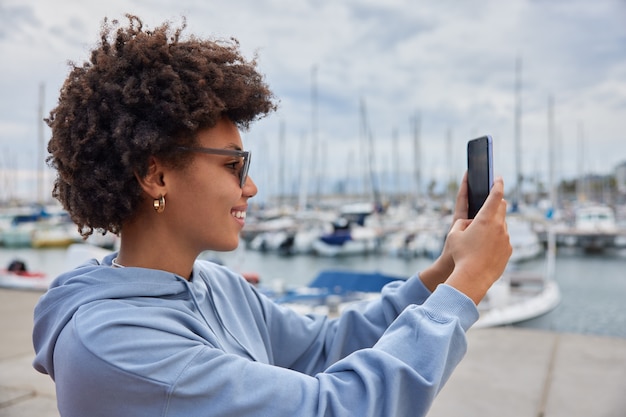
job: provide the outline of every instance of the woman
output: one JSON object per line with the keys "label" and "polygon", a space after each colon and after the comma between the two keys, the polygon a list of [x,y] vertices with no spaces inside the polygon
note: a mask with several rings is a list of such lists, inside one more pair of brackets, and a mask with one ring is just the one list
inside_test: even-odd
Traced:
{"label": "woman", "polygon": [[275,109],[274,98],[254,65],[240,56],[237,43],[182,38],[182,28],[174,31],[166,24],[148,32],[137,17],[129,16],[128,28],[104,22],[100,42],[87,63],[73,68],[47,121],[52,130],[49,163],[58,171],[54,192],[85,237],[97,229],[121,234],[120,252],[60,275],[36,307],[33,339],[36,351],[35,368],[55,379],[59,411],[64,416],[415,416],[424,415],[466,349],[465,333],[478,317],[476,305],[503,271],[511,251],[506,229],[502,179],[498,179],[482,211],[470,222],[467,218],[466,179],[461,184],[454,221],[442,255],[429,268],[403,282],[385,286],[381,299],[351,310],[336,319],[301,316],[268,300],[238,275],[224,267],[195,259],[204,250],[228,251],[237,247],[249,200],[258,190],[247,172],[251,157],[244,147],[238,130]]}

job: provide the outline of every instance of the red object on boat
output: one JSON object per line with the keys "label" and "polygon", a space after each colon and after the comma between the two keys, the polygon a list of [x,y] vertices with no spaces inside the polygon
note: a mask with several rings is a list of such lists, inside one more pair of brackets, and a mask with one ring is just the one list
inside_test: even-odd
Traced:
{"label": "red object on boat", "polygon": [[260,277],[258,273],[254,272],[244,272],[240,274],[247,280],[245,281],[247,281],[253,285],[258,285],[260,281]]}

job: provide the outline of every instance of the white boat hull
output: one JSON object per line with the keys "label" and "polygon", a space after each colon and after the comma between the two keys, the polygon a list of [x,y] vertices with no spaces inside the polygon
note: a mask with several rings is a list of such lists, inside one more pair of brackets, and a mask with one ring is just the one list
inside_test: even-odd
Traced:
{"label": "white boat hull", "polygon": [[481,311],[479,319],[473,326],[475,328],[481,328],[508,325],[532,319],[547,313],[554,309],[560,302],[561,297],[558,285],[555,281],[549,280],[544,283],[541,291],[535,295],[515,300],[492,306],[485,310]]}

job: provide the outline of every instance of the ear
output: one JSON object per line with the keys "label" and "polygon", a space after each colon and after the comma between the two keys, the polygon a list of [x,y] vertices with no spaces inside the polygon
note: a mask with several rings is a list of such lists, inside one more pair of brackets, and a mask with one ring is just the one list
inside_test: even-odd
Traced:
{"label": "ear", "polygon": [[151,198],[155,199],[165,195],[167,191],[164,180],[165,172],[164,166],[158,159],[151,155],[148,160],[148,167],[145,175],[141,176],[135,171],[135,176],[139,184],[147,195],[148,194]]}

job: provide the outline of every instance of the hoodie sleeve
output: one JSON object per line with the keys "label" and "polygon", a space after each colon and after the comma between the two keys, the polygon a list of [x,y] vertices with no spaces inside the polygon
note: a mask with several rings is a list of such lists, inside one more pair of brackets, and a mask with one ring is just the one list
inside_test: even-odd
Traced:
{"label": "hoodie sleeve", "polygon": [[[464,329],[457,315],[465,310],[450,287],[436,291],[423,306],[413,305],[404,310],[388,329],[372,347],[357,350],[320,372],[310,375],[288,369],[225,355],[210,349],[199,349],[175,384],[169,403],[177,412],[171,415],[193,415],[202,409],[202,415],[273,416],[279,417],[348,416],[368,417],[381,416],[425,416],[436,395],[466,351]],[[195,401],[187,401],[189,395]],[[283,349],[290,349],[288,344]]]}
{"label": "hoodie sleeve", "polygon": [[[271,303],[265,305],[268,326],[271,332],[272,350],[276,353],[274,357],[276,364],[310,374],[321,372],[331,364],[357,350],[372,347],[408,305],[422,305],[432,294],[424,285],[417,275],[408,280],[392,282],[383,288],[381,297],[373,301],[358,303],[347,309],[337,319],[328,319],[324,316],[313,315],[305,316],[289,314],[284,307]],[[448,287],[444,299],[458,299],[457,303],[466,307],[469,312],[461,312],[456,305],[455,313],[462,313],[459,319],[462,329],[467,330],[477,318],[477,312],[472,302],[463,295]]]}
{"label": "hoodie sleeve", "polygon": [[[116,415],[185,417],[190,416],[305,416],[425,416],[435,396],[466,351],[465,332],[477,317],[476,307],[469,299],[451,287],[442,285],[431,295],[414,276],[408,282],[386,286],[382,298],[337,320],[320,317],[304,317],[285,310],[238,284],[216,284],[210,297],[197,304],[182,302],[184,293],[176,291],[156,302],[149,297],[111,298],[93,301],[79,306],[61,331],[53,348],[59,411],[65,416],[105,416]],[[216,317],[210,318],[211,311],[220,312]]]}
{"label": "hoodie sleeve", "polygon": [[[402,310],[397,317],[387,316],[392,323],[378,334],[378,329],[385,327],[382,321],[367,320],[366,316],[374,314],[376,310],[390,308],[391,299],[371,306],[364,315],[355,311],[352,318],[343,322],[339,320],[318,326],[319,334],[309,334],[294,330],[292,339],[285,338],[281,346],[275,346],[274,357],[279,365],[283,356],[290,356],[293,351],[302,353],[294,363],[299,366],[323,356],[329,366],[318,371],[303,373],[288,368],[247,361],[208,350],[201,351],[175,385],[184,391],[196,390],[193,396],[217,415],[318,416],[425,416],[437,394],[466,351],[465,331],[476,318],[477,313],[472,301],[449,286],[441,286],[421,305],[411,304]],[[203,396],[202,388],[195,384],[210,368],[218,380],[210,380],[211,391],[219,394],[209,399]],[[170,400],[183,413],[194,413],[191,405],[178,396]],[[335,361],[326,351],[335,349],[344,353],[354,348],[358,349]],[[371,327],[364,337],[356,326],[364,324]],[[395,300],[397,309],[402,305],[397,296],[387,296]],[[367,348],[359,346],[373,340]],[[358,342],[350,341],[351,337],[357,338]],[[315,326],[309,322],[308,330]],[[312,339],[314,343],[305,348]]]}

